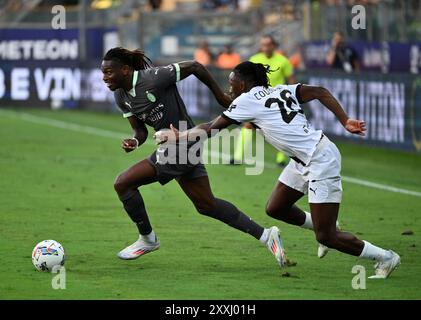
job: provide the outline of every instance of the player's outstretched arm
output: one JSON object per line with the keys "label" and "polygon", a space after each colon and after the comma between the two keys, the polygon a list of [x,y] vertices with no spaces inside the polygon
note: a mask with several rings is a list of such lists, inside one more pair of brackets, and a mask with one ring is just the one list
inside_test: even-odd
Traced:
{"label": "player's outstretched arm", "polygon": [[155,141],[159,144],[166,142],[173,143],[180,141],[189,141],[190,137],[194,142],[198,136],[205,137],[210,137],[217,134],[221,130],[231,125],[233,123],[220,116],[219,116],[212,121],[205,123],[203,123],[188,130],[180,132],[171,124],[169,129],[160,130],[154,134]]}
{"label": "player's outstretched arm", "polygon": [[148,135],[148,131],[144,123],[134,116],[129,116],[131,117],[128,117],[129,122],[134,131],[134,135],[133,138],[128,138],[123,140],[122,143],[122,147],[126,152],[130,152],[134,150],[144,143],[146,140]]}
{"label": "player's outstretched arm", "polygon": [[332,111],[344,127],[348,131],[352,133],[364,136],[366,129],[365,122],[362,120],[350,119],[340,104],[337,100],[326,88],[317,86],[302,85],[298,87],[297,97],[299,97],[300,103],[304,103],[316,99],[318,100],[331,111]]}
{"label": "player's outstretched arm", "polygon": [[184,79],[191,75],[195,76],[211,90],[219,104],[225,108],[228,108],[232,102],[232,98],[228,95],[224,93],[215,80],[209,71],[201,64],[196,61],[187,61],[179,62],[178,64],[180,68],[180,80]]}

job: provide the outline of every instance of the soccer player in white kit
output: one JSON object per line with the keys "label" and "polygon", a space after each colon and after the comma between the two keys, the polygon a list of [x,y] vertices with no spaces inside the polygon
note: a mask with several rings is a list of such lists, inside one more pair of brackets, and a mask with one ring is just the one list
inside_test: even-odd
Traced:
{"label": "soccer player in white kit", "polygon": [[[266,207],[266,211],[269,216],[287,223],[314,230],[318,242],[323,245],[319,252],[319,256],[323,256],[328,250],[323,250],[323,246],[337,250],[358,257],[375,260],[375,275],[369,278],[385,279],[400,263],[400,256],[391,250],[385,250],[366,241],[357,239],[353,234],[339,230],[336,225],[342,196],[341,175],[341,155],[335,144],[320,130],[316,130],[308,123],[300,104],[316,99],[334,113],[346,130],[354,134],[364,135],[366,130],[364,121],[349,118],[337,100],[325,88],[300,84],[292,85],[280,85],[274,88],[269,86],[267,75],[268,67],[247,61],[236,66],[229,76],[230,90],[234,100],[229,108],[218,117],[211,121],[182,132],[171,126],[172,131],[158,131],[154,137],[160,142],[172,142],[198,136],[205,131],[208,136],[233,124],[239,124],[243,122],[250,122],[260,129],[268,142],[291,158],[290,162],[281,174]],[[308,194],[311,214],[298,208],[295,204],[304,194]]]}

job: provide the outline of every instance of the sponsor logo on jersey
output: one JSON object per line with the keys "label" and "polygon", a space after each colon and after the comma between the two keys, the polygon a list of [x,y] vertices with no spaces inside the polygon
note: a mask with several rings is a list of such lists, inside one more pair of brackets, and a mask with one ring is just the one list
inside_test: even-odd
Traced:
{"label": "sponsor logo on jersey", "polygon": [[147,113],[143,113],[139,116],[142,121],[147,121],[151,123],[154,123],[162,119],[163,117],[163,110],[164,106],[161,102],[158,106],[154,107],[151,111]]}

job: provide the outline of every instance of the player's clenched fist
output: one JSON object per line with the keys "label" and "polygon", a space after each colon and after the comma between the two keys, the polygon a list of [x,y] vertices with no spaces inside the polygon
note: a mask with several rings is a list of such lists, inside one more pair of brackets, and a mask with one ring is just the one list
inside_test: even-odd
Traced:
{"label": "player's clenched fist", "polygon": [[138,147],[138,140],[134,138],[127,138],[129,139],[124,139],[122,142],[122,147],[126,152],[130,152],[134,150]]}

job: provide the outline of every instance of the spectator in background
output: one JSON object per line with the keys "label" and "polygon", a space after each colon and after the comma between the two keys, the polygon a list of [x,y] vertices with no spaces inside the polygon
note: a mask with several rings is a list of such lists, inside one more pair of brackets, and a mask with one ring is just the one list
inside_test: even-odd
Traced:
{"label": "spectator in background", "polygon": [[[260,40],[260,52],[252,56],[249,60],[254,63],[260,63],[264,65],[269,65],[272,71],[268,75],[271,87],[275,87],[282,84],[292,84],[296,82],[293,73],[293,67],[288,58],[278,52],[278,44],[271,35],[265,35]],[[251,143],[253,133],[251,129],[254,127],[249,123],[245,123],[241,131],[241,139],[239,139],[234,151],[234,159],[232,159],[231,163],[240,163],[243,155],[244,145]],[[282,152],[278,152],[276,158],[276,163],[280,166],[285,166],[289,160]]]}
{"label": "spectator in background", "polygon": [[296,70],[300,69],[300,70],[304,69],[304,65],[303,62],[301,45],[297,45],[294,50],[292,55],[289,56],[289,60],[292,65],[294,70]]}
{"label": "spectator in background", "polygon": [[201,41],[197,49],[195,50],[194,55],[194,60],[205,66],[209,66],[209,65],[213,64],[214,57],[209,47],[208,41],[204,40],[202,41]]}
{"label": "spectator in background", "polygon": [[221,52],[218,57],[216,61],[216,65],[218,68],[225,69],[232,69],[240,63],[241,63],[241,58],[239,54],[234,52],[232,47],[233,46],[229,44],[224,47],[224,51]]}
{"label": "spectator in background", "polygon": [[351,47],[346,44],[344,36],[342,32],[338,31],[333,34],[332,43],[331,47],[327,55],[326,59],[326,63],[333,68],[343,70],[349,73],[360,70],[360,64],[359,66],[358,56],[355,50]]}
{"label": "spectator in background", "polygon": [[213,0],[204,0],[202,3],[202,9],[208,10],[212,10],[217,8],[218,4],[217,1]]}
{"label": "spectator in background", "polygon": [[159,10],[161,6],[162,2],[162,0],[149,0],[149,3],[152,9],[155,10]]}

